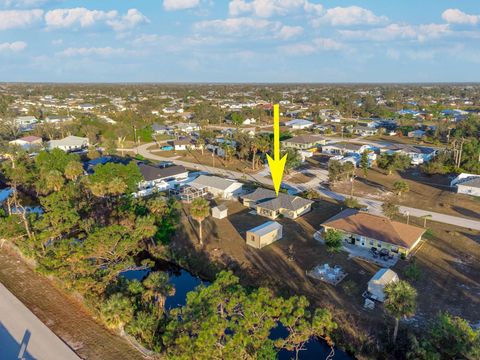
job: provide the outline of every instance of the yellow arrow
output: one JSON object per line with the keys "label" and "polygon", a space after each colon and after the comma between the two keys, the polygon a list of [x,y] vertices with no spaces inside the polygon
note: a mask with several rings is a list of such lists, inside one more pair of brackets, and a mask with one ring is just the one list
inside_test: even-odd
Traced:
{"label": "yellow arrow", "polygon": [[285,165],[287,158],[287,153],[280,160],[280,140],[279,117],[279,105],[275,103],[274,108],[274,156],[273,160],[267,153],[267,158],[269,166],[272,179],[277,197],[279,192],[283,176]]}

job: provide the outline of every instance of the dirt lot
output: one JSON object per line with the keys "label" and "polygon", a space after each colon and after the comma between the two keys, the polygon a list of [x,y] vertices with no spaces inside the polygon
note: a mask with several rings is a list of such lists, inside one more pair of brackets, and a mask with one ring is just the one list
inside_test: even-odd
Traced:
{"label": "dirt lot", "polygon": [[116,360],[121,359],[144,359],[141,355],[123,339],[111,332],[95,321],[85,307],[78,301],[57,288],[49,279],[37,274],[14,253],[3,247],[0,252],[0,281],[42,321],[58,336],[77,352],[80,357],[86,359]]}
{"label": "dirt lot", "polygon": [[[191,151],[168,151],[152,152],[155,154],[162,156],[176,157],[178,160],[210,166],[221,167],[230,170],[248,173],[255,173],[261,170],[261,167],[256,169],[257,170],[252,170],[252,165],[250,161],[244,161],[233,157],[227,161],[223,158],[215,155],[214,160],[211,152],[206,149],[203,154],[200,150],[193,150]],[[169,155],[165,155],[164,153],[169,153]]]}
{"label": "dirt lot", "polygon": [[[349,343],[353,338],[361,342],[384,326],[385,316],[381,306],[374,311],[364,310],[362,294],[366,289],[368,281],[378,269],[376,265],[357,259],[348,259],[347,253],[329,254],[323,245],[314,240],[312,236],[322,222],[339,211],[340,207],[332,202],[322,201],[316,203],[312,211],[296,221],[285,219],[277,220],[284,225],[283,239],[260,250],[248,247],[244,242],[245,231],[269,220],[262,217],[250,214],[248,209],[236,202],[228,202],[229,218],[220,220],[209,218],[205,220],[205,245],[203,249],[199,247],[196,235],[197,223],[183,216],[183,229],[177,234],[176,245],[190,253],[202,254],[235,271],[247,285],[268,286],[284,295],[304,294],[316,305],[331,308],[343,330],[341,335]],[[480,322],[480,234],[437,223],[427,223],[431,233],[413,257],[421,270],[421,278],[412,284],[418,289],[418,312],[413,321],[423,321],[432,317],[440,310],[446,310],[464,317],[473,323]],[[349,274],[339,285],[333,286],[307,277],[305,272],[322,263],[341,266]],[[401,278],[405,278],[404,271],[409,262],[400,259],[394,269]],[[289,259],[292,245],[293,260]],[[419,223],[423,224],[422,220],[410,219]]]}
{"label": "dirt lot", "polygon": [[[405,172],[386,175],[379,169],[370,169],[365,179],[361,170],[357,170],[357,177],[354,183],[354,194],[357,196],[374,198],[380,200],[384,199],[389,196],[393,196],[393,185],[395,181],[400,180],[405,181],[409,185],[410,191],[404,194],[399,197],[395,197],[395,201],[399,204],[456,216],[468,217],[476,220],[480,219],[480,199],[471,196],[454,193],[448,186],[449,182],[448,178],[444,176],[436,176],[428,177],[423,175],[416,169],[412,169]],[[333,190],[341,193],[350,194],[350,183],[344,182],[334,185]]]}

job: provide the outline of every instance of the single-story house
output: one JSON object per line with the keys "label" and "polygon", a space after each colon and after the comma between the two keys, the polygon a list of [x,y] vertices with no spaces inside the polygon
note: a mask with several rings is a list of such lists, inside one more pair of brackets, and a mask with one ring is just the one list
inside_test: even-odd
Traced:
{"label": "single-story house", "polygon": [[314,123],[308,120],[302,119],[295,119],[285,123],[285,126],[292,128],[294,130],[298,130],[310,128],[314,125]]}
{"label": "single-story house", "polygon": [[300,150],[312,149],[316,149],[318,145],[325,145],[326,141],[323,137],[314,135],[302,135],[296,136],[282,141],[282,146],[285,148],[290,148]]}
{"label": "single-story house", "polygon": [[458,175],[455,179],[452,180],[450,186],[456,188],[457,193],[470,195],[475,196],[480,196],[480,175],[463,173]]}
{"label": "single-story house", "polygon": [[354,209],[346,209],[326,221],[322,225],[322,231],[325,232],[329,229],[333,229],[339,231],[345,241],[352,245],[367,248],[386,249],[397,254],[402,253],[407,255],[410,252],[419,244],[426,229],[406,224],[391,220],[385,217],[364,212]]}
{"label": "single-story house", "polygon": [[246,206],[256,210],[258,214],[272,219],[276,219],[280,215],[284,216],[291,219],[295,219],[300,216],[310,211],[313,201],[305,199],[300,197],[282,193],[279,193],[277,198],[275,191],[258,187],[255,191],[242,197],[244,206]]}
{"label": "single-story house", "polygon": [[353,133],[358,135],[365,136],[369,136],[374,135],[378,133],[378,129],[366,126],[357,126],[353,128]]}
{"label": "single-story house", "polygon": [[48,146],[50,150],[57,148],[67,152],[72,151],[76,151],[80,150],[85,149],[89,146],[89,142],[88,138],[82,137],[72,136],[68,136],[64,138],[59,140],[53,140],[49,141]]}
{"label": "single-story house", "polygon": [[367,289],[369,297],[373,299],[381,302],[385,302],[385,295],[384,291],[386,286],[391,283],[400,281],[398,275],[393,271],[387,268],[382,268],[369,280]]}
{"label": "single-story house", "polygon": [[408,132],[407,136],[410,138],[422,138],[425,134],[427,132],[417,129],[419,130],[415,130]]}
{"label": "single-story house", "polygon": [[411,159],[413,165],[417,165],[422,164],[429,161],[434,158],[437,153],[436,149],[429,147],[412,145],[398,144],[393,144],[379,150],[383,153],[391,154],[398,153],[409,156]]}
{"label": "single-story house", "polygon": [[282,238],[283,229],[282,225],[274,221],[269,221],[265,223],[250,230],[246,231],[246,241],[247,245],[260,249]]}
{"label": "single-story house", "polygon": [[29,150],[33,148],[38,148],[42,146],[42,138],[35,136],[27,136],[21,138],[10,141],[9,144],[19,146],[26,150]]}
{"label": "single-story house", "polygon": [[237,181],[216,176],[201,175],[189,183],[190,186],[197,188],[206,188],[208,192],[217,197],[220,197],[226,199],[230,199],[234,198],[238,196],[242,193],[242,189],[243,185]]}
{"label": "single-story house", "polygon": [[47,123],[57,123],[66,122],[74,120],[74,117],[70,116],[54,115],[48,115],[50,116],[46,117],[44,121]]}
{"label": "single-story house", "polygon": [[212,208],[211,213],[212,211],[212,217],[218,219],[222,219],[227,217],[228,215],[228,209],[226,205],[225,204],[221,204],[217,206]]}
{"label": "single-story house", "polygon": [[188,179],[188,170],[184,167],[180,165],[176,165],[165,167],[158,167],[141,163],[139,163],[138,166],[141,173],[144,179],[145,180],[139,183],[139,190],[147,189],[159,186],[163,188],[165,184],[174,181],[182,181]]}
{"label": "single-story house", "polygon": [[344,142],[337,143],[322,146],[322,153],[337,155],[359,154],[363,154],[364,151],[368,150],[372,150],[372,145]]}
{"label": "single-story house", "polygon": [[184,138],[176,140],[175,140],[171,142],[173,146],[176,151],[182,151],[186,150],[191,147],[191,139],[189,138]]}
{"label": "single-story house", "polygon": [[194,123],[177,123],[179,124],[175,124],[176,129],[178,129],[178,130],[189,134],[195,131],[199,131],[200,130],[200,126],[198,124]]}
{"label": "single-story house", "polygon": [[168,126],[156,124],[153,124],[152,126],[152,130],[153,130],[155,134],[159,135],[164,134],[169,134],[172,132],[170,128]]}
{"label": "single-story house", "polygon": [[83,166],[86,172],[90,174],[94,173],[94,168],[98,165],[104,165],[108,163],[111,163],[127,165],[131,160],[130,159],[112,155],[106,155],[108,156],[103,156],[93,159],[84,162]]}
{"label": "single-story house", "polygon": [[34,116],[19,116],[14,119],[14,121],[15,125],[19,127],[20,131],[24,132],[33,130],[33,129],[35,125],[38,121]]}

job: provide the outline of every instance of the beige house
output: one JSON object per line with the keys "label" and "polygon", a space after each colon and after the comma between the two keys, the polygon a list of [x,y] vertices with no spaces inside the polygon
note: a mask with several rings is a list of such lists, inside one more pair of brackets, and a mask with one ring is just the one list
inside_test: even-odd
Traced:
{"label": "beige house", "polygon": [[326,144],[326,140],[322,137],[315,135],[302,135],[296,136],[282,141],[282,147],[286,148],[290,148],[294,149],[301,150],[317,149],[317,146]]}
{"label": "beige house", "polygon": [[378,250],[385,249],[398,254],[402,253],[406,255],[416,247],[420,242],[425,229],[391,220],[385,217],[371,214],[353,209],[346,209],[328,220],[322,224],[322,231],[325,232],[329,229],[337,230],[342,234],[344,241],[348,242],[349,244],[366,248],[375,248]]}
{"label": "beige house", "polygon": [[312,201],[303,198],[282,193],[279,193],[277,197],[274,191],[262,188],[258,188],[253,192],[243,196],[243,204],[246,206],[256,210],[258,215],[264,216],[273,220],[281,215],[291,219],[295,219],[311,210]]}
{"label": "beige house", "polygon": [[265,223],[250,230],[246,231],[246,241],[247,245],[260,249],[282,238],[283,229],[282,225],[274,221],[269,221]]}

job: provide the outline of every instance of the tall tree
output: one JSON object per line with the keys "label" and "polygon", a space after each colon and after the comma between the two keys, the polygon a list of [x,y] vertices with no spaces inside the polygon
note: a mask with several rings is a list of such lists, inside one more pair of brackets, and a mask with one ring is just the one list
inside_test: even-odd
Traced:
{"label": "tall tree", "polygon": [[144,287],[145,285],[145,290],[143,294],[144,299],[151,302],[156,305],[158,315],[162,314],[164,310],[165,302],[167,296],[171,296],[175,294],[175,289],[173,285],[169,282],[169,277],[167,273],[163,272],[151,272],[148,276],[143,282]]}
{"label": "tall tree", "polygon": [[199,237],[200,245],[203,245],[202,228],[202,224],[205,218],[209,217],[210,211],[210,206],[209,202],[205,199],[200,197],[193,200],[191,204],[190,211],[191,215],[199,224]]}
{"label": "tall tree", "polygon": [[116,293],[109,298],[106,302],[102,304],[101,309],[101,316],[103,320],[109,327],[115,329],[119,329],[123,333],[125,325],[133,319],[134,312],[133,305],[130,300],[130,299],[119,293]]}
{"label": "tall tree", "polygon": [[417,292],[407,281],[399,281],[388,284],[385,288],[386,299],[384,305],[385,305],[385,309],[395,320],[395,324],[393,336],[393,341],[395,344],[398,333],[399,323],[400,318],[412,317],[415,313]]}
{"label": "tall tree", "polygon": [[370,151],[368,150],[366,150],[362,153],[360,161],[360,168],[362,169],[364,177],[366,178],[368,174],[369,166],[369,156],[368,156]]}

